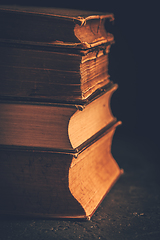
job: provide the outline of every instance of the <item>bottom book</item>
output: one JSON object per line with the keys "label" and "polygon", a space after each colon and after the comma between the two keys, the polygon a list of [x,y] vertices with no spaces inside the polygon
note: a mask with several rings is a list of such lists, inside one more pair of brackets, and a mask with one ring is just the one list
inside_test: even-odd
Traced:
{"label": "bottom book", "polygon": [[65,218],[85,218],[90,219],[105,196],[122,173],[123,171],[121,170],[111,154],[111,148],[112,140],[116,127],[121,122],[119,122],[108,129],[100,136],[87,146],[83,148],[80,152],[74,155],[66,153],[58,153],[50,151],[46,151],[26,150],[1,148],[0,153],[0,191],[1,195],[0,200],[0,214],[9,214],[38,217]]}

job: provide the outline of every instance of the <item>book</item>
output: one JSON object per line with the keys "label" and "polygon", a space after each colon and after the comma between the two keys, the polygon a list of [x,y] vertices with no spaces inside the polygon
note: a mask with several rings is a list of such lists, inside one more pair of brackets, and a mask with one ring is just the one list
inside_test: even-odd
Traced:
{"label": "book", "polygon": [[111,145],[113,136],[116,126],[120,124],[120,121],[104,132],[96,139],[85,146],[76,155],[63,152],[32,150],[6,148],[1,146],[0,155],[0,190],[1,194],[0,203],[0,214],[10,214],[26,216],[52,218],[85,218],[90,219],[93,214],[103,199],[115,182],[123,172],[114,159],[111,153]]}
{"label": "book", "polygon": [[33,42],[49,43],[56,46],[63,47],[83,49],[88,49],[107,42],[112,42],[114,39],[113,35],[105,31],[104,24],[105,18],[112,22],[114,19],[114,15],[111,13],[102,13],[87,11],[68,9],[50,8],[34,7],[12,6],[8,6],[2,5],[0,8],[0,23],[1,39],[11,40],[26,41]]}
{"label": "book", "polygon": [[9,214],[38,217],[77,218],[85,218],[90,219],[107,193],[123,172],[119,167],[111,153],[112,139],[117,126],[121,124],[113,115],[110,104],[112,95],[118,86],[111,81],[108,72],[108,56],[111,46],[114,42],[114,36],[106,30],[105,22],[114,20],[113,14],[107,13],[100,13],[63,9],[12,6],[0,6],[0,29],[1,33],[0,40],[0,191],[1,195],[0,202],[0,214]]}
{"label": "book", "polygon": [[98,89],[109,83],[108,64],[108,56],[111,46],[114,42],[114,38],[112,34],[107,32],[104,25],[106,19],[113,21],[114,17],[113,14],[106,13],[106,14],[91,12],[64,9],[44,8],[37,8],[10,6],[0,6],[0,29],[1,33],[0,40],[0,74],[1,78],[0,87],[0,97],[11,98],[16,97],[30,99],[39,99],[43,98],[49,101],[71,101],[84,100],[91,96]]}
{"label": "book", "polygon": [[89,101],[80,105],[72,104],[36,102],[12,101],[0,101],[0,145],[23,147],[27,147],[49,149],[55,149],[61,151],[70,151],[75,152],[91,138],[95,137],[105,128],[109,125],[113,125],[117,120],[113,115],[111,110],[110,103],[111,97],[114,91],[117,89],[118,85],[113,83],[105,89],[101,89],[99,94]]}
{"label": "book", "polygon": [[0,44],[0,75],[1,79],[0,84],[0,97],[11,98],[28,99],[26,100],[42,99],[50,101],[70,101],[85,100],[90,96],[98,89],[110,83],[108,71],[108,58],[109,46],[104,46],[103,49],[94,51],[83,55],[80,53],[57,52],[52,49],[48,51],[46,48],[42,50],[38,49],[30,49],[23,47],[23,48],[18,45],[14,46]]}

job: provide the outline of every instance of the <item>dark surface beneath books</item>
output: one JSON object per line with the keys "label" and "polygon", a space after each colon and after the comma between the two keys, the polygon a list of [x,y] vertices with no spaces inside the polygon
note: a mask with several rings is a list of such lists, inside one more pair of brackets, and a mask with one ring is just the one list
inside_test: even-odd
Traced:
{"label": "dark surface beneath books", "polygon": [[160,193],[159,182],[160,178],[159,171],[160,166],[159,161],[158,151],[153,143],[140,138],[135,138],[137,139],[120,137],[118,130],[114,137],[112,151],[114,156],[120,167],[124,169],[124,173],[108,194],[93,216],[90,221],[74,220],[44,219],[7,217],[1,216],[0,219],[0,239],[5,240],[9,239],[16,240],[29,240],[73,239],[99,239],[114,240],[121,239],[126,240],[130,239],[149,240],[158,240],[160,233]]}

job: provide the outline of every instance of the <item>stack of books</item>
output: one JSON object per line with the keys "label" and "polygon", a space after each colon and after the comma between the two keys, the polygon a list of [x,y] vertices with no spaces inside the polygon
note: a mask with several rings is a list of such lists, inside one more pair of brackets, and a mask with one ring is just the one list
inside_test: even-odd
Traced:
{"label": "stack of books", "polygon": [[113,35],[107,32],[104,25],[105,21],[114,21],[114,14],[109,14],[63,9],[9,6],[0,6],[0,13],[0,143],[0,213],[30,216],[68,218],[90,218],[93,214],[107,193],[116,181],[122,172],[111,153],[112,140],[116,127],[122,123],[113,116],[110,105],[110,100],[113,93],[117,88],[117,84],[110,81],[108,71],[108,54],[114,39]]}

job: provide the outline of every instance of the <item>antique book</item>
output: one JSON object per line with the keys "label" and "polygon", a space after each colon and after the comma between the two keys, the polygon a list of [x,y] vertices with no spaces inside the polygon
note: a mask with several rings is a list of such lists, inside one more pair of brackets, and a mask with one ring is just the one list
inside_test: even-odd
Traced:
{"label": "antique book", "polygon": [[104,43],[108,42],[112,42],[114,39],[112,34],[106,32],[104,26],[104,22],[106,18],[110,21],[114,21],[114,17],[112,13],[102,13],[86,11],[68,9],[48,8],[37,7],[7,6],[2,5],[0,8],[0,23],[1,39],[23,41],[32,42],[33,44],[39,42],[44,43],[48,43],[55,46],[72,48],[85,49],[91,48]]}
{"label": "antique book", "polygon": [[105,46],[92,52],[82,54],[77,52],[78,53],[57,52],[53,49],[48,50],[46,49],[30,49],[23,47],[23,48],[18,45],[10,46],[12,45],[2,45],[0,42],[0,97],[10,98],[14,97],[24,99],[42,99],[50,101],[67,101],[84,100],[86,99],[99,88],[109,83],[108,64],[108,54],[110,46]]}
{"label": "antique book", "polygon": [[98,137],[83,147],[80,151],[75,154],[62,152],[58,152],[50,150],[46,151],[27,149],[5,148],[5,146],[1,146],[0,151],[0,191],[1,195],[0,202],[0,214],[10,214],[36,217],[77,218],[85,218],[90,219],[93,214],[107,193],[116,181],[123,171],[121,170],[111,154],[111,147],[112,139],[116,126],[120,124],[119,122],[107,129]]}
{"label": "antique book", "polygon": [[25,7],[7,6],[0,6],[0,71],[0,97],[14,97],[34,99],[42,98],[54,101],[69,101],[82,100],[86,99],[99,88],[104,86],[109,83],[108,64],[108,56],[111,45],[114,41],[113,35],[107,31],[104,25],[107,18],[111,22],[114,18],[113,14],[91,12],[63,9]]}
{"label": "antique book", "polygon": [[114,36],[107,31],[106,20],[111,21],[115,20],[113,14],[109,14],[63,9],[9,6],[0,6],[0,133],[0,213],[40,217],[77,218],[85,218],[89,220],[107,193],[116,181],[123,171],[118,166],[111,153],[112,140],[116,127],[122,123],[113,116],[110,105],[111,97],[118,85],[110,81],[108,71],[108,56],[111,46],[114,42]]}
{"label": "antique book", "polygon": [[68,151],[77,152],[80,147],[89,139],[96,136],[104,128],[116,122],[116,119],[113,115],[110,106],[110,100],[113,93],[117,88],[117,84],[112,84],[105,89],[101,89],[100,93],[88,102],[80,105],[72,104],[40,102],[8,101],[9,100],[0,101],[0,145],[23,147],[23,148],[27,147],[49,149],[55,149],[61,151]]}

